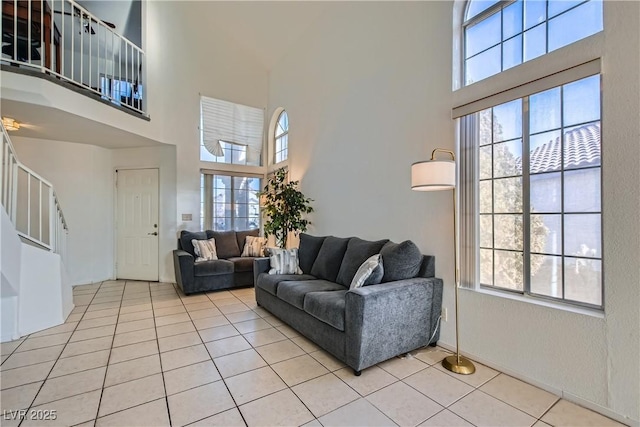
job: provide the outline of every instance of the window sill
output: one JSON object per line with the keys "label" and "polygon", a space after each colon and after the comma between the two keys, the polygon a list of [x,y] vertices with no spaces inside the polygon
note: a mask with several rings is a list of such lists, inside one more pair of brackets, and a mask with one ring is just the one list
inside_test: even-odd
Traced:
{"label": "window sill", "polygon": [[577,306],[537,298],[521,294],[516,294],[509,292],[504,292],[477,287],[478,288],[468,288],[460,287],[460,290],[469,291],[517,301],[527,303],[549,308],[561,310],[567,312],[588,316],[596,318],[604,319],[605,315],[604,310]]}

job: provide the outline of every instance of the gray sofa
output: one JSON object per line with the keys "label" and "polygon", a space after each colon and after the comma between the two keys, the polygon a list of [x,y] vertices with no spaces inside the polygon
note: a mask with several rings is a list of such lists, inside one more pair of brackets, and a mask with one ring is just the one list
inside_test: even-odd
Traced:
{"label": "gray sofa", "polygon": [[[356,375],[360,375],[361,370],[393,357],[427,345],[435,345],[439,337],[438,318],[441,312],[443,282],[435,276],[435,257],[422,255],[417,247],[409,241],[396,244],[385,240],[370,242],[358,238],[314,237],[303,233],[300,237],[299,264],[303,274],[283,275],[269,275],[270,258],[256,258],[254,267],[256,299],[257,303],[353,369]],[[384,270],[380,283],[349,290],[349,285],[359,266],[369,257],[381,253]]]}
{"label": "gray sofa", "polygon": [[[253,275],[254,257],[241,257],[245,242],[247,236],[258,236],[259,229],[245,231],[227,231],[219,232],[210,230],[198,232],[181,231],[178,241],[178,249],[173,251],[174,266],[176,281],[186,295],[196,292],[218,290],[238,287],[253,286]],[[205,239],[215,238],[218,260],[195,262],[196,257],[194,251],[192,240],[205,240]]]}

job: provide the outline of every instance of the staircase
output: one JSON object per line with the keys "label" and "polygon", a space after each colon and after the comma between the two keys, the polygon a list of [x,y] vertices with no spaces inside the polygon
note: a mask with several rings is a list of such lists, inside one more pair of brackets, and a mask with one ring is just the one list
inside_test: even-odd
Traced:
{"label": "staircase", "polygon": [[67,225],[52,184],[21,163],[18,159],[6,129],[2,124],[2,149],[0,153],[0,197],[3,209],[0,209],[0,289],[1,303],[0,310],[0,342],[12,340],[31,333],[63,323],[73,308],[71,287],[68,283],[64,263],[67,233]]}

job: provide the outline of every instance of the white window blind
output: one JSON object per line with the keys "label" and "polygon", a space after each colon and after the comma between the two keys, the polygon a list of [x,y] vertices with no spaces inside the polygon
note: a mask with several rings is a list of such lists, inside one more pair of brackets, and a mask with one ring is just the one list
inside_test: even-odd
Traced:
{"label": "white window blind", "polygon": [[[204,151],[201,150],[201,160],[216,161],[222,163],[228,163],[252,165],[260,165],[263,142],[264,113],[262,109],[243,105],[227,101],[201,96],[201,146],[216,159],[203,158]],[[238,150],[230,147],[237,146],[246,147],[246,150]],[[224,150],[231,150],[237,152],[230,156]]]}

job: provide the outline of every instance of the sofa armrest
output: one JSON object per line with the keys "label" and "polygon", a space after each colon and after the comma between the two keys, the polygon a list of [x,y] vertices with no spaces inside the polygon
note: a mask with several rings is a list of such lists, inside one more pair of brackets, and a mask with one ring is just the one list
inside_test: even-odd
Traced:
{"label": "sofa armrest", "polygon": [[173,250],[174,267],[176,280],[177,284],[184,290],[186,285],[187,289],[194,284],[194,257],[186,251],[178,249],[179,250]]}
{"label": "sofa armrest", "polygon": [[270,257],[260,257],[254,259],[253,273],[254,277],[254,287],[257,283],[257,278],[259,274],[268,272],[270,268]]}
{"label": "sofa armrest", "polygon": [[345,324],[347,363],[357,371],[398,355],[429,344],[431,338],[436,332],[437,317],[441,312],[442,280],[435,278],[418,278],[407,279],[354,289],[346,293],[345,308]]}

